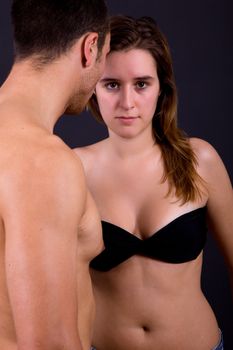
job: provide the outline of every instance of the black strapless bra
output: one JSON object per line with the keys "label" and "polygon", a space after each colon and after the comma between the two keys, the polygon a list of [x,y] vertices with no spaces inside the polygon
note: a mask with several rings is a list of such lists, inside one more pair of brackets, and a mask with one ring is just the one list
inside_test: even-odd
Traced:
{"label": "black strapless bra", "polygon": [[206,214],[206,207],[201,207],[178,217],[160,229],[147,239],[142,240],[124,229],[106,221],[102,221],[103,237],[105,248],[102,252],[91,261],[90,265],[93,269],[101,271],[107,271],[117,266],[134,255],[140,255],[159,260],[164,262],[177,264],[187,262],[196,259],[203,249],[205,244],[207,235]]}

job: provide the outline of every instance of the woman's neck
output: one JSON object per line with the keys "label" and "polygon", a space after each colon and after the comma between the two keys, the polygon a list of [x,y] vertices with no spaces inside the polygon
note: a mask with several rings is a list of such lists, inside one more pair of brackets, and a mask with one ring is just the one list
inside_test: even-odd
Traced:
{"label": "woman's neck", "polygon": [[134,159],[140,158],[145,156],[151,153],[154,149],[155,143],[156,143],[154,139],[152,129],[148,130],[145,130],[137,136],[128,138],[122,137],[110,131],[109,130],[108,147],[108,151],[111,152],[111,155],[121,159],[121,160]]}

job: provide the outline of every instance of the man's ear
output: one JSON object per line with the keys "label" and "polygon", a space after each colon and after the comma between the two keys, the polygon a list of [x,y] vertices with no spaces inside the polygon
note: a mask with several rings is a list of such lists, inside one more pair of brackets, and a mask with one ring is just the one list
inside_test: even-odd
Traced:
{"label": "man's ear", "polygon": [[99,33],[91,32],[84,37],[83,42],[82,62],[82,63],[84,67],[88,67],[92,65],[96,60],[98,56],[98,34]]}

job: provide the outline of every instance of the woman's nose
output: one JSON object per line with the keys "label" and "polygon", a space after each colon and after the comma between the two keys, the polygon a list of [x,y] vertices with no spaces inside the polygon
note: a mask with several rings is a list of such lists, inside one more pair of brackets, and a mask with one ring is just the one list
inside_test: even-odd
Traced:
{"label": "woman's nose", "polygon": [[125,109],[125,110],[129,110],[135,107],[134,97],[134,93],[130,87],[127,87],[122,90],[121,99],[121,107]]}

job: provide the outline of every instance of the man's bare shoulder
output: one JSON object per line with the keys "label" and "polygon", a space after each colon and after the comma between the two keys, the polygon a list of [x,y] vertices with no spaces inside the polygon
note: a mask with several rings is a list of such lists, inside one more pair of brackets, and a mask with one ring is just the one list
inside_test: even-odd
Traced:
{"label": "man's bare shoulder", "polygon": [[69,193],[73,193],[79,198],[84,198],[86,194],[86,186],[83,168],[81,162],[67,145],[57,136],[38,132],[38,136],[35,131],[34,135],[31,135],[23,137],[22,134],[16,136],[11,142],[7,139],[1,141],[2,148],[0,152],[1,179],[0,182],[0,192],[3,198],[10,200],[15,199],[18,193],[33,196],[33,192],[38,194],[39,191],[43,196],[48,196],[49,192],[54,196],[54,200],[60,200],[62,194],[65,198],[65,192]]}
{"label": "man's bare shoulder", "polygon": [[53,170],[55,166],[72,166],[81,172],[82,172],[81,162],[74,155],[72,151],[58,136],[39,130],[30,130],[30,128],[26,129],[24,133],[23,126],[21,132],[5,133],[0,142],[0,157],[1,169],[5,169],[10,171],[18,166],[22,169],[28,168],[28,171],[32,166],[40,168],[46,167],[48,171]]}

